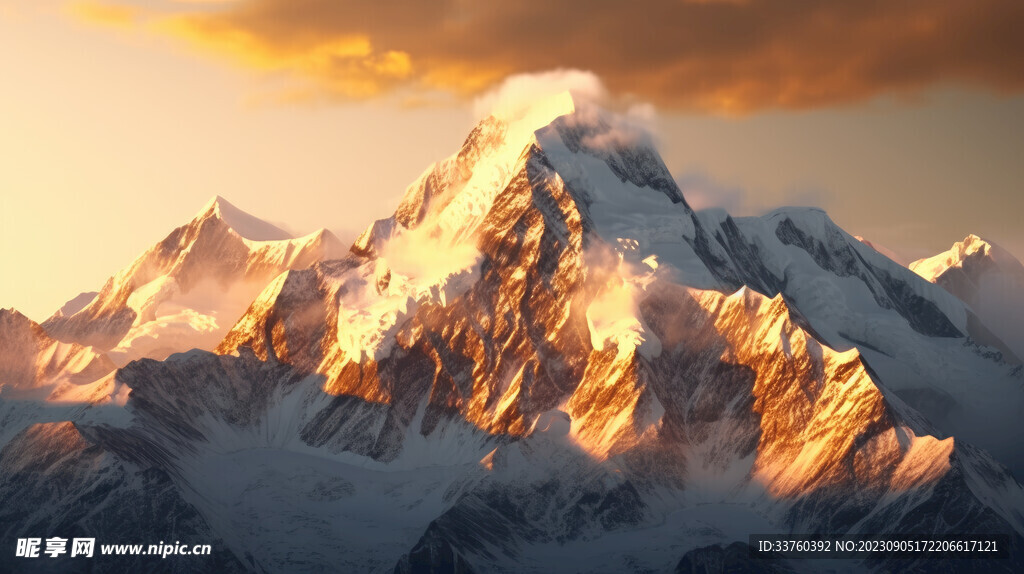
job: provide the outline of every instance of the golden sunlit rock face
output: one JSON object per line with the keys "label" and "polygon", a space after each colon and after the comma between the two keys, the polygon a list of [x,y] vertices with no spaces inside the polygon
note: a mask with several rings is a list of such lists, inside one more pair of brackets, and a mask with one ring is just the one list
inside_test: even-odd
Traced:
{"label": "golden sunlit rock face", "polygon": [[710,356],[718,351],[721,362],[748,369],[750,409],[759,417],[756,456],[751,470],[753,479],[777,497],[792,497],[823,488],[903,490],[932,483],[948,470],[953,440],[940,441],[930,436],[916,437],[910,428],[903,426],[866,370],[856,350],[840,353],[818,343],[789,319],[789,310],[781,296],[770,300],[745,288],[729,297],[715,292],[692,292],[679,298],[690,298],[704,318],[676,317],[681,324],[705,324],[704,333],[684,331],[676,346],[695,341]]}
{"label": "golden sunlit rock face", "polygon": [[[456,411],[481,428],[491,432],[521,434],[528,430],[534,414],[557,407],[582,377],[589,352],[589,337],[583,313],[585,299],[581,217],[563,184],[545,165],[538,149],[531,149],[494,202],[494,208],[483,217],[476,235],[480,259],[468,290],[448,302],[429,295],[418,303],[403,302],[386,312],[402,316],[402,324],[394,332],[396,349],[378,360],[366,354],[357,362],[337,341],[348,325],[337,325],[337,316],[346,312],[346,295],[359,288],[371,289],[370,298],[378,297],[377,268],[373,262],[348,261],[333,269],[325,265],[307,271],[293,272],[269,287],[218,349],[226,353],[248,343],[262,359],[271,355],[328,376],[324,391],[355,396],[374,402],[403,401],[394,393],[429,390],[431,408]],[[325,325],[321,341],[295,341],[287,334],[309,332],[308,326],[319,321]],[[280,288],[293,287],[297,296],[281,302]],[[536,209],[535,200],[557,208],[553,213]],[[333,282],[330,273],[339,272],[345,279]],[[323,293],[324,297],[307,298],[313,292]],[[399,380],[423,382],[398,385]],[[305,284],[317,286],[303,290]]]}
{"label": "golden sunlit rock face", "polygon": [[[284,362],[323,377],[323,391],[386,406],[396,428],[403,428],[425,407],[421,431],[426,434],[444,417],[455,416],[490,434],[518,436],[531,433],[540,415],[558,409],[570,417],[569,439],[597,462],[618,455],[667,469],[674,480],[717,480],[724,491],[763,492],[782,501],[829,489],[859,489],[872,497],[932,485],[949,471],[954,442],[925,436],[889,404],[855,351],[838,352],[824,346],[790,319],[790,310],[781,296],[771,299],[745,288],[731,295],[683,287],[661,272],[653,259],[641,269],[623,262],[618,250],[592,233],[586,200],[567,186],[535,139],[527,139],[519,152],[501,151],[510,126],[493,116],[473,131],[460,153],[429,171],[408,190],[393,219],[377,222],[357,241],[350,258],[284,274],[268,286],[217,349],[224,354],[249,346],[260,359]],[[451,269],[423,284],[388,265],[387,246],[405,233],[419,233],[433,250],[452,248],[450,241],[471,240],[478,253],[470,266]],[[440,225],[458,193],[479,185],[492,186],[460,231]],[[494,165],[488,182],[470,181],[475,172]],[[387,428],[380,430],[378,446],[386,441]],[[504,165],[495,155],[515,158]]]}

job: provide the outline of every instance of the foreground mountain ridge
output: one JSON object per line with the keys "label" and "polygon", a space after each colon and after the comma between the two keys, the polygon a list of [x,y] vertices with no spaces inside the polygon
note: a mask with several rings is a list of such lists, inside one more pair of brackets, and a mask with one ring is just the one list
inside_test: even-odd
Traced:
{"label": "foreground mountain ridge", "polygon": [[[75,413],[72,426],[50,421],[25,429],[0,451],[5,477],[43,472],[60,478],[62,498],[18,479],[0,484],[6,498],[52,510],[5,533],[82,524],[113,530],[138,527],[161,536],[216,539],[223,569],[312,572],[323,568],[383,571],[667,571],[699,559],[701,547],[741,540],[753,532],[887,533],[1005,532],[1019,546],[1023,532],[1021,488],[1002,464],[1015,464],[1007,437],[991,436],[975,425],[991,399],[970,402],[971,386],[1012,392],[1020,373],[994,349],[973,341],[970,310],[953,296],[860,244],[816,210],[788,208],[758,219],[691,211],[647,137],[628,122],[567,96],[557,96],[513,117],[490,117],[475,128],[458,154],[429,168],[407,191],[394,216],[371,225],[345,257],[286,271],[268,283],[212,353],[197,351],[132,362],[115,373],[111,394],[122,398]],[[99,453],[115,481],[103,495],[110,508],[158,488],[158,500],[189,517],[180,523],[113,522],[121,516],[68,519],[83,514],[90,474],[85,455]],[[48,452],[54,436],[72,436],[61,462],[45,461],[26,453]],[[930,567],[928,562],[858,562],[853,568],[884,571]],[[931,377],[948,363],[963,363],[988,377],[977,382],[957,372]],[[1014,571],[1018,561],[967,563],[979,571]],[[998,460],[960,438],[960,430],[973,431]],[[1020,396],[1003,393],[1001,418],[1013,415]],[[906,366],[944,356],[944,363],[907,374]]]}

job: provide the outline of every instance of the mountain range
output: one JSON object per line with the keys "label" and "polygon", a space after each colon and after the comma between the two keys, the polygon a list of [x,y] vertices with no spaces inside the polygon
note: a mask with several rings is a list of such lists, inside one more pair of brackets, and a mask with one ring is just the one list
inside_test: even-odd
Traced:
{"label": "mountain range", "polygon": [[[886,558],[833,562],[752,558],[746,547],[750,534],[886,535],[1005,535],[1015,550],[1024,542],[1024,456],[1018,446],[1024,438],[1024,323],[1015,320],[1024,268],[1011,255],[973,236],[947,253],[904,267],[841,229],[821,209],[785,207],[756,218],[690,208],[647,134],[627,119],[565,94],[478,123],[456,154],[429,167],[406,191],[393,216],[372,223],[348,250],[326,230],[296,239],[217,198],[97,291],[77,297],[40,326],[14,311],[0,311],[0,534],[5,538],[82,534],[120,543],[179,540],[213,544],[213,557],[105,557],[35,562],[58,571],[171,571],[606,572],[789,571],[1021,571],[1024,558],[954,561]],[[28,563],[4,554],[0,566],[17,571]]]}

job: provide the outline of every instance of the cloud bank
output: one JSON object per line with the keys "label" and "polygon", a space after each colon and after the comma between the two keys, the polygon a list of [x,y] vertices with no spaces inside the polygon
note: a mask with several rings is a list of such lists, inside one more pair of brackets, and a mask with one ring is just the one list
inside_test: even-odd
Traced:
{"label": "cloud bank", "polygon": [[[881,94],[913,95],[935,85],[968,85],[1002,93],[1020,93],[1024,85],[1024,4],[1018,0],[666,0],[619,2],[524,0],[498,3],[451,0],[412,2],[353,0],[254,0],[222,3],[173,3],[168,11],[151,13],[144,27],[183,41],[199,50],[257,71],[283,74],[293,82],[297,94],[313,98],[361,99],[388,93],[426,93],[440,91],[471,99],[493,90],[508,76],[554,69],[591,69],[615,94],[630,94],[664,108],[740,113],[769,109],[804,109],[862,101]],[[127,2],[106,1],[107,5],[128,6]],[[91,3],[93,14],[102,14],[96,2]]]}

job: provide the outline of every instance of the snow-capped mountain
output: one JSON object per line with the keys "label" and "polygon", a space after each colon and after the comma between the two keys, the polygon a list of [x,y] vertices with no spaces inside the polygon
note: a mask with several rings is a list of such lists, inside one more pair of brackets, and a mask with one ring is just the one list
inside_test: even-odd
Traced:
{"label": "snow-capped mountain", "polygon": [[141,357],[158,358],[193,348],[213,349],[255,295],[272,279],[285,270],[306,267],[315,261],[335,257],[344,252],[344,248],[333,234],[324,229],[301,238],[291,238],[289,234],[238,209],[222,198],[216,196],[187,224],[177,229],[107,281],[100,292],[91,297],[80,295],[42,324],[45,330],[59,340],[90,345],[103,350],[120,365]]}
{"label": "snow-capped mountain", "polygon": [[1024,460],[1017,446],[1024,438],[1024,430],[1013,422],[1024,414],[1020,390],[1024,384],[1020,366],[998,349],[1006,347],[964,303],[846,234],[820,210],[784,208],[759,218],[732,218],[721,212],[698,213],[698,218],[714,239],[712,246],[722,245],[730,254],[701,257],[728,288],[743,284],[768,295],[782,294],[802,323],[827,345],[840,350],[857,348],[884,387],[925,415],[942,436],[954,436],[986,448],[1020,476],[1024,476]]}
{"label": "snow-capped mountain", "polygon": [[[797,320],[823,343],[839,350],[858,349],[888,389],[928,416],[941,436],[957,436],[981,445],[1024,476],[1024,461],[1017,447],[1024,433],[1015,422],[1024,412],[1021,370],[992,346],[1001,344],[961,301],[846,234],[819,209],[784,208],[763,217],[733,218],[719,209],[696,213],[689,209],[656,152],[635,129],[594,108],[563,114],[574,105],[556,100],[542,104],[517,121],[484,120],[456,156],[431,168],[408,190],[394,217],[372,224],[352,249],[361,259],[281,277],[256,302],[219,348],[225,353],[251,341],[262,359],[276,355],[325,375],[338,390],[372,400],[382,391],[364,382],[368,370],[355,370],[362,355],[372,364],[391,350],[402,319],[412,315],[425,298],[443,302],[468,288],[487,269],[484,245],[501,245],[514,226],[509,219],[533,197],[496,199],[499,193],[537,178],[552,180],[562,194],[547,200],[544,214],[563,208],[560,241],[578,241],[580,256],[597,253],[586,244],[598,241],[611,247],[628,267],[646,268],[651,261],[676,283],[730,294],[743,286],[769,297],[782,294]],[[289,341],[289,332],[304,337],[319,331],[288,326],[302,313],[268,318],[276,310],[300,306],[280,299],[300,283],[301,301],[319,296],[329,301],[314,311],[328,338],[336,331],[337,342],[315,339],[315,350],[305,357],[301,343]],[[564,354],[569,337],[561,323],[549,343],[528,346],[532,353]],[[564,320],[574,302],[559,292],[547,295],[564,307],[556,312]],[[494,280],[506,286],[523,282],[521,261],[514,276]],[[514,301],[505,301],[494,309],[516,308]],[[277,341],[282,349],[268,349],[267,340]],[[463,239],[477,237],[475,246]]]}
{"label": "snow-capped mountain", "polygon": [[92,292],[83,292],[66,302],[51,318],[57,319],[69,317],[77,313],[94,300],[99,293],[94,291]]}
{"label": "snow-capped mountain", "polygon": [[114,371],[116,367],[110,359],[95,349],[74,343],[62,343],[50,337],[41,326],[13,309],[0,309],[0,339],[3,343],[0,347],[0,397],[7,399],[47,399],[56,400],[78,395],[77,390]]}
{"label": "snow-capped mountain", "polygon": [[[285,232],[239,210],[223,199],[215,196],[190,223],[141,256],[133,265],[114,276],[101,292],[86,292],[74,297],[41,326],[13,310],[0,310],[0,398],[5,400],[0,407],[5,432],[0,433],[0,447],[28,421],[59,420],[89,404],[123,403],[123,397],[113,397],[120,388],[112,375],[118,365],[143,356],[162,358],[168,354],[194,348],[213,349],[254,295],[284,269],[308,265],[314,260],[336,256],[344,252],[338,240],[325,230],[300,239],[289,239]],[[118,335],[117,345],[109,348]],[[40,420],[39,413],[49,413]]]}
{"label": "snow-capped mountain", "polygon": [[955,243],[950,250],[931,257],[919,260],[909,264],[911,269],[929,281],[939,285],[969,305],[984,324],[1005,343],[1007,351],[1016,357],[1019,362],[1024,356],[1024,265],[1004,249],[975,235],[968,235],[963,241]]}
{"label": "snow-capped mountain", "polygon": [[[455,155],[432,166],[409,187],[394,216],[371,224],[344,257],[282,271],[255,296],[212,353],[199,350],[129,363],[112,376],[111,400],[22,430],[0,452],[8,537],[35,531],[80,528],[179,539],[213,540],[222,553],[204,569],[259,571],[616,572],[700,568],[739,553],[752,533],[887,534],[1005,534],[1017,549],[1024,541],[1024,492],[1006,467],[1024,469],[1015,447],[1024,397],[1020,368],[984,342],[996,340],[963,302],[843,232],[820,210],[785,208],[761,218],[733,218],[722,211],[692,211],[646,135],[623,119],[563,94],[516,114],[481,121]],[[121,284],[140,287],[122,271],[85,309],[98,331],[116,333],[114,316],[100,313]],[[841,564],[847,570],[935,570],[942,562],[879,560]],[[144,498],[180,514],[182,521],[153,521],[150,509],[135,518],[113,510]],[[1024,559],[1013,553],[1010,560],[961,561],[959,569],[1014,572],[1024,568]],[[100,517],[84,511],[96,501],[92,472],[104,473]],[[233,252],[219,249],[193,266],[220,268]],[[758,566],[815,570],[835,564],[760,562]],[[58,494],[24,476],[60,476]],[[196,565],[166,561],[164,568],[188,571]],[[78,320],[84,338],[91,323]]]}

